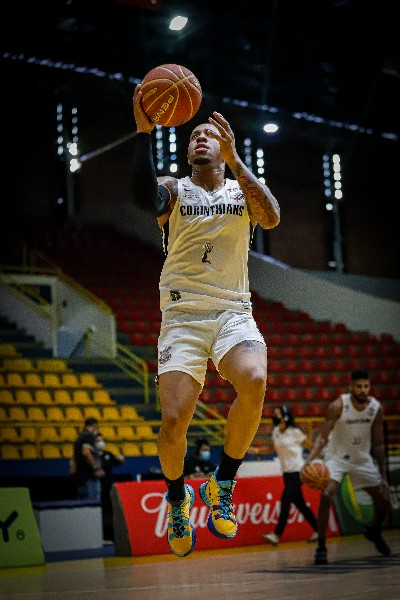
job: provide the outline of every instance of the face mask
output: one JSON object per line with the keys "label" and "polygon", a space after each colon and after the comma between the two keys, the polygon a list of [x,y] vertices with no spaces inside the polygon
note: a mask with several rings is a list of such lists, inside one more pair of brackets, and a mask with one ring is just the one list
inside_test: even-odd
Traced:
{"label": "face mask", "polygon": [[201,460],[206,461],[208,461],[210,459],[211,453],[209,450],[202,450],[199,455]]}
{"label": "face mask", "polygon": [[273,423],[275,426],[279,425],[282,421],[283,420],[279,417],[274,415],[272,418]]}
{"label": "face mask", "polygon": [[102,450],[105,446],[105,441],[103,440],[99,441],[95,444],[96,449],[98,450]]}

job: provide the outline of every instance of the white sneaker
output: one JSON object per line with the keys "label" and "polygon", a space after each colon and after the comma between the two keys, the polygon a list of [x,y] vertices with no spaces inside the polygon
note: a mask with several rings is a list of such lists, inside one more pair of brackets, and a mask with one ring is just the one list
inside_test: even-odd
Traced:
{"label": "white sneaker", "polygon": [[274,533],[269,533],[271,534],[262,534],[262,536],[260,536],[268,542],[275,546],[278,545],[279,541],[279,537]]}
{"label": "white sneaker", "polygon": [[313,534],[311,536],[308,540],[309,544],[310,543],[318,541],[318,532],[313,532]]}

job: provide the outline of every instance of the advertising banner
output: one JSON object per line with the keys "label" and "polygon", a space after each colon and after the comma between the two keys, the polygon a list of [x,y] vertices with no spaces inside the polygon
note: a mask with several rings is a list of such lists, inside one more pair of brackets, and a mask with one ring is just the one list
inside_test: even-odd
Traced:
{"label": "advertising banner", "polygon": [[30,497],[29,489],[25,488],[0,488],[0,567],[17,567],[24,566],[43,565],[45,561],[39,530],[35,519]]}
{"label": "advertising banner", "polygon": [[[233,496],[235,513],[239,528],[236,537],[230,540],[222,540],[212,535],[207,528],[209,509],[201,500],[199,494],[199,485],[206,480],[202,479],[188,481],[195,491],[196,500],[189,514],[197,535],[196,549],[210,549],[235,547],[267,543],[260,535],[273,531],[279,516],[281,495],[283,488],[283,479],[280,475],[272,477],[255,477],[237,478],[238,483]],[[164,498],[166,489],[164,481],[143,481],[141,482],[123,482],[115,484],[125,523],[125,528],[117,527],[117,531],[126,531],[130,546],[129,551],[131,555],[143,555],[162,554],[170,552],[166,537],[168,505]],[[307,540],[313,531],[300,512],[292,505],[287,525],[281,538],[282,542],[288,541]],[[317,514],[320,492],[303,486],[304,497],[316,515]],[[327,537],[340,535],[338,523],[332,509],[330,517]],[[120,546],[116,538],[116,554]],[[124,553],[127,553],[127,545],[124,540]]]}

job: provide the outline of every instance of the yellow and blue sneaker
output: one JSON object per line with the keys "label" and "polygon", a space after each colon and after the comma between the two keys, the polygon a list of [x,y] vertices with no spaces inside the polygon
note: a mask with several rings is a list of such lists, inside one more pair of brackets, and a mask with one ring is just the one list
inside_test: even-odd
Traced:
{"label": "yellow and blue sneaker", "polygon": [[180,504],[176,506],[170,503],[168,499],[168,492],[166,493],[165,498],[169,506],[167,540],[172,552],[179,557],[185,557],[193,551],[196,543],[196,533],[190,521],[189,512],[195,500],[195,494],[193,488],[189,485],[185,484],[185,497]]}
{"label": "yellow and blue sneaker", "polygon": [[215,472],[211,477],[208,482],[201,484],[199,491],[202,500],[211,510],[207,523],[210,532],[215,536],[224,539],[229,539],[235,537],[238,527],[233,511],[232,500],[232,494],[237,482],[233,480],[217,481],[216,476],[218,467]]}

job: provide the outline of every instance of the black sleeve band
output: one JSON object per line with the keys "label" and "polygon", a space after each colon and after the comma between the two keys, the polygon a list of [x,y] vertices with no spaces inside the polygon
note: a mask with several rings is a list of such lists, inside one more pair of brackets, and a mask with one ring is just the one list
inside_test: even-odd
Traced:
{"label": "black sleeve band", "polygon": [[160,201],[159,203],[158,185],[154,165],[152,150],[152,143],[151,134],[140,132],[135,136],[135,146],[133,159],[132,180],[134,201],[141,206],[146,207],[155,207],[158,212]]}

